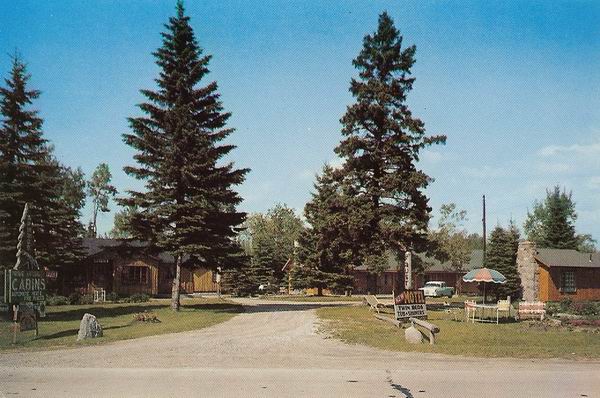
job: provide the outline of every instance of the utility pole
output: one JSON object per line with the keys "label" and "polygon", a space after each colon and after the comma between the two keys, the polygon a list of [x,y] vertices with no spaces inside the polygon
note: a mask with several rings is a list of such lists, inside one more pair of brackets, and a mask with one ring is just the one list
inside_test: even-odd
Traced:
{"label": "utility pole", "polygon": [[483,216],[482,220],[483,224],[483,262],[485,265],[486,253],[486,208],[485,195],[483,195]]}

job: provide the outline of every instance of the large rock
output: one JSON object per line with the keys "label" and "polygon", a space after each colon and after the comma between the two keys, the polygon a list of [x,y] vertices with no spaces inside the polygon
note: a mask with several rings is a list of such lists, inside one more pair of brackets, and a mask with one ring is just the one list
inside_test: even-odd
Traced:
{"label": "large rock", "polygon": [[97,319],[93,314],[85,313],[81,321],[77,339],[77,341],[92,338],[102,337],[103,333],[102,328]]}
{"label": "large rock", "polygon": [[421,332],[416,328],[413,326],[409,327],[405,330],[405,338],[408,343],[415,344],[421,344],[423,341],[423,336]]}

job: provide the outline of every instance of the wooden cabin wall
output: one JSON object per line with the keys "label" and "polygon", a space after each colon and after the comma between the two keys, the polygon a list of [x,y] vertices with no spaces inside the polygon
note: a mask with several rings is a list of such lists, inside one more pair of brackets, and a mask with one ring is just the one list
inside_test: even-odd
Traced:
{"label": "wooden cabin wall", "polygon": [[[542,271],[545,267],[540,267],[540,292],[542,291],[542,287],[545,283],[548,292],[546,301],[559,301],[565,299],[569,299],[573,301],[595,301],[600,300],[600,268],[587,268],[579,267],[575,268],[557,267],[551,267],[545,275]],[[572,293],[564,293],[560,291],[561,275],[564,270],[575,271],[576,292]],[[548,282],[542,281],[544,277]],[[541,296],[540,300],[545,300]]]}
{"label": "wooden cabin wall", "polygon": [[[157,262],[148,258],[142,259],[129,260],[120,259],[116,260],[114,265],[115,269],[113,284],[113,291],[121,295],[146,294],[153,296],[158,294],[158,266]],[[125,282],[126,274],[129,270],[129,267],[138,268],[146,268],[148,273],[148,277],[145,283],[129,284]]]}
{"label": "wooden cabin wall", "polygon": [[217,284],[213,280],[213,271],[204,268],[200,268],[193,271],[193,292],[217,292]]}

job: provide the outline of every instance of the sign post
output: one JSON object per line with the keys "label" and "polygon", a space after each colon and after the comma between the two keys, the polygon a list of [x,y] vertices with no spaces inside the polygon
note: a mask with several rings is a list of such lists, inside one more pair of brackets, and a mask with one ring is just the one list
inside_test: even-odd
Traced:
{"label": "sign post", "polygon": [[46,288],[45,272],[39,268],[38,263],[32,255],[33,249],[32,225],[29,213],[29,205],[25,204],[18,237],[17,250],[17,261],[13,268],[4,271],[4,300],[6,304],[11,304],[13,311],[13,344],[17,343],[17,328],[20,332],[34,330],[38,337],[38,312],[42,315],[45,310]]}

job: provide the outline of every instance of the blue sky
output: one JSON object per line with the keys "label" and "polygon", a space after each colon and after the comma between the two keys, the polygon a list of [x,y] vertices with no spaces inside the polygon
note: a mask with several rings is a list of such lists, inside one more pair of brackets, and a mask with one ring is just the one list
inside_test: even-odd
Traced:
{"label": "blue sky", "polygon": [[[233,113],[229,125],[238,129],[229,140],[239,146],[231,157],[239,166],[253,169],[240,191],[244,198],[243,211],[264,211],[279,201],[301,211],[309,197],[315,174],[327,162],[337,163],[333,150],[341,138],[339,120],[352,99],[348,91],[350,78],[356,74],[351,62],[360,50],[363,36],[375,30],[378,14],[387,9],[404,36],[405,43],[417,45],[416,83],[408,101],[413,113],[423,119],[430,134],[447,134],[448,144],[424,151],[421,165],[436,181],[426,190],[436,213],[442,203],[454,202],[469,213],[468,230],[481,230],[481,195],[487,195],[488,225],[506,224],[511,217],[521,224],[534,199],[544,197],[546,188],[558,184],[572,190],[579,215],[577,230],[600,238],[600,16],[600,2],[584,1],[453,2],[347,1],[307,2],[269,1],[207,1],[187,1],[186,8],[201,46],[213,57],[209,79],[218,81],[225,109]],[[153,87],[158,70],[150,53],[161,45],[160,35],[176,1],[5,1],[0,2],[0,74],[5,77],[10,65],[9,56],[17,47],[30,67],[32,86],[44,92],[35,105],[45,120],[44,134],[54,143],[58,157],[69,166],[81,166],[88,176],[101,161],[109,164],[119,191],[141,185],[124,174],[121,167],[132,163],[133,151],[122,142],[121,134],[128,131],[126,118],[140,114],[135,105],[143,100],[138,89]],[[113,212],[99,217],[100,233],[111,229]],[[87,207],[83,219],[91,217]]]}

